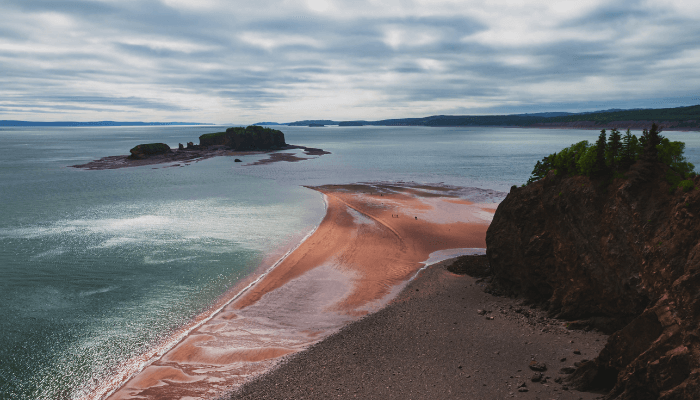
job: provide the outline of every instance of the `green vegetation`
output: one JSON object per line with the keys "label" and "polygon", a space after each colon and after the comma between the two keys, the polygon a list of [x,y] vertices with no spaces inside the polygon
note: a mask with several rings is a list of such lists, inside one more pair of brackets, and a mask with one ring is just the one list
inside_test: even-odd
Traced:
{"label": "green vegetation", "polygon": [[232,134],[249,134],[254,136],[266,134],[270,134],[279,132],[281,131],[256,125],[252,125],[245,128],[241,127],[233,127],[229,128],[224,132],[218,132],[200,135],[200,142],[203,138],[206,141],[210,140],[214,140],[218,138],[222,138]]}
{"label": "green vegetation", "polygon": [[[361,121],[363,125],[410,125],[439,127],[444,126],[530,126],[543,123],[552,124],[562,124],[593,121],[596,125],[609,125],[615,121],[641,121],[645,122],[660,121],[673,122],[675,127],[700,128],[700,104],[695,106],[659,109],[648,109],[595,112],[591,113],[571,114],[566,113],[534,114],[454,116],[442,115],[419,118],[392,119],[377,121]],[[307,125],[312,121],[301,121],[297,124]],[[340,122],[344,126],[347,122]]]}
{"label": "green vegetation", "polygon": [[202,139],[209,140],[214,140],[219,137],[224,137],[226,134],[226,132],[217,132],[215,133],[211,133],[200,135],[200,142]]}
{"label": "green vegetation", "polygon": [[652,124],[651,130],[644,130],[642,135],[639,139],[628,130],[623,137],[617,129],[612,129],[610,135],[606,136],[606,130],[602,130],[595,144],[584,141],[571,145],[557,153],[550,154],[537,162],[527,184],[544,178],[548,172],[554,170],[554,174],[571,176],[580,175],[596,178],[621,178],[634,162],[642,158],[651,161],[657,160],[670,167],[666,178],[673,188],[681,187],[686,191],[691,190],[694,186],[693,182],[687,178],[695,177],[694,165],[686,160],[683,154],[685,147],[683,142],[671,141],[660,134],[661,130],[656,124]]}
{"label": "green vegetation", "polygon": [[572,122],[593,121],[599,124],[607,124],[616,121],[678,121],[682,123],[678,126],[686,126],[690,127],[697,126],[697,120],[700,119],[700,105],[695,106],[659,109],[650,109],[630,110],[607,112],[601,112],[585,114],[578,114],[548,118],[547,122],[561,123]]}
{"label": "green vegetation", "polygon": [[130,153],[134,156],[141,155],[150,155],[161,154],[169,152],[171,148],[167,144],[163,143],[150,143],[148,144],[141,144],[134,147],[130,149]]}
{"label": "green vegetation", "polygon": [[684,192],[687,192],[691,190],[695,187],[694,182],[690,180],[683,180],[676,186],[678,187],[682,189],[683,189]]}
{"label": "green vegetation", "polygon": [[199,137],[201,146],[214,146],[219,145],[238,150],[256,150],[280,148],[286,145],[284,138],[284,134],[278,130],[255,125],[252,125],[245,128],[241,127],[233,127],[229,128],[224,132],[219,132],[204,134]]}

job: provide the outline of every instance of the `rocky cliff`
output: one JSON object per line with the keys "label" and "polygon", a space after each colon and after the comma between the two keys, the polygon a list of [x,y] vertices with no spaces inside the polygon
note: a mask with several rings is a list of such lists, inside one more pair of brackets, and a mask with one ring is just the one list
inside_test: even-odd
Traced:
{"label": "rocky cliff", "polygon": [[611,181],[597,181],[583,176],[559,177],[552,171],[543,179],[521,188],[514,187],[497,209],[486,238],[488,259],[494,274],[490,290],[504,294],[522,296],[548,309],[551,314],[570,321],[570,326],[579,328],[594,327],[612,334],[604,349],[596,359],[581,366],[570,378],[570,384],[582,390],[609,390],[608,399],[700,399],[700,190],[695,189],[685,192],[666,183],[667,167],[654,162],[638,161],[622,178]]}
{"label": "rocky cliff", "polygon": [[284,135],[281,131],[254,125],[244,128],[240,127],[230,128],[223,132],[200,135],[200,146],[224,146],[236,151],[251,150],[257,150],[278,149],[286,146]]}

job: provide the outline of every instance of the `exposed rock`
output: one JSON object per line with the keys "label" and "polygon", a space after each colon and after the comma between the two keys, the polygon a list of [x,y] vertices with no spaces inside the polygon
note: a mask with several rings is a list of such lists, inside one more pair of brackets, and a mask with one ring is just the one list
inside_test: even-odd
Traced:
{"label": "exposed rock", "polygon": [[534,360],[530,362],[529,367],[530,369],[534,371],[543,372],[547,370],[546,364],[545,363],[541,363]]}
{"label": "exposed rock", "polygon": [[577,327],[593,327],[613,334],[597,358],[582,365],[567,380],[574,388],[611,390],[607,399],[700,399],[700,225],[697,217],[700,213],[700,189],[687,192],[672,188],[666,181],[667,166],[640,160],[620,179],[604,183],[584,177],[559,177],[551,171],[546,178],[522,188],[514,187],[497,209],[487,234],[487,256],[494,273],[490,291],[526,297],[530,302],[545,305],[551,315],[577,321]]}
{"label": "exposed rock", "polygon": [[468,255],[458,257],[452,264],[447,267],[448,271],[458,274],[463,275],[465,274],[470,276],[479,278],[486,277],[491,275],[491,270],[488,263],[488,259],[483,255]]}

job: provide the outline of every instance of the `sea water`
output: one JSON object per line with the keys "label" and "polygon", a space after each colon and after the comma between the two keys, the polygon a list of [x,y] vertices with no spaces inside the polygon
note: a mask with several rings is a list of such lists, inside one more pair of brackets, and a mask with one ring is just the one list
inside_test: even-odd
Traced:
{"label": "sea water", "polygon": [[[144,354],[210,308],[240,280],[269,261],[269,254],[280,254],[297,243],[320,222],[325,211],[321,195],[302,185],[372,181],[410,181],[459,185],[505,191],[526,181],[536,160],[580,140],[596,140],[597,131],[484,128],[362,127],[281,127],[288,143],[321,148],[333,154],[316,157],[293,151],[307,161],[245,166],[267,155],[240,156],[244,163],[235,163],[232,157],[220,157],[180,166],[156,165],[114,170],[88,171],[68,167],[106,156],[124,154],[138,143],[164,142],[174,147],[220,127],[0,128],[0,320],[0,397],[11,399],[72,399],[87,393],[113,374],[125,360]],[[700,144],[695,133],[667,133],[668,138],[687,141],[686,153],[691,162],[700,163]]]}

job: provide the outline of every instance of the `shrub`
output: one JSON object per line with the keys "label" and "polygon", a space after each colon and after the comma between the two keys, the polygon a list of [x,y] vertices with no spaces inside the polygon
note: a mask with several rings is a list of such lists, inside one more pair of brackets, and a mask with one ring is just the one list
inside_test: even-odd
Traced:
{"label": "shrub", "polygon": [[687,192],[691,190],[695,187],[694,182],[690,180],[684,180],[680,182],[677,187],[680,188],[682,188],[684,192]]}

